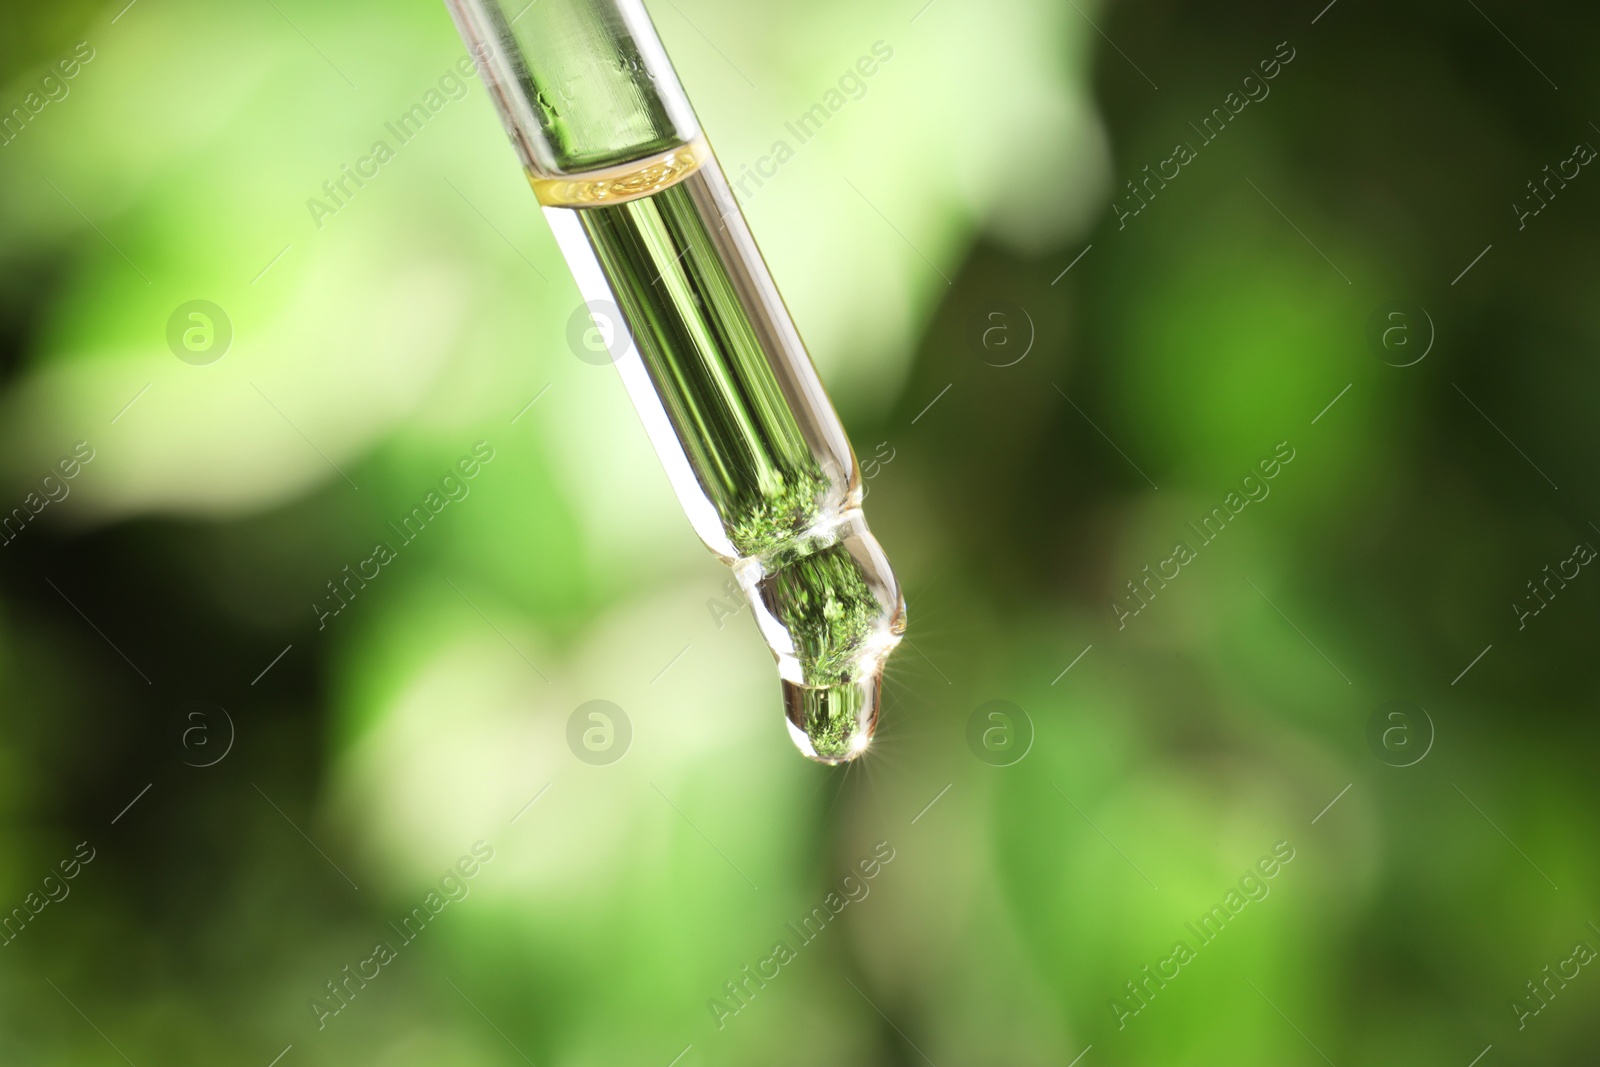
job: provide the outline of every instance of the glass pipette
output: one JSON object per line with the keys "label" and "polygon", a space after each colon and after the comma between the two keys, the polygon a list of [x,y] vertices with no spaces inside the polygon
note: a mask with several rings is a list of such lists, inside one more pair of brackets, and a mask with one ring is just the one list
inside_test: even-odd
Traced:
{"label": "glass pipette", "polygon": [[731,569],[778,664],[789,733],[804,755],[829,764],[852,760],[866,749],[880,716],[883,666],[905,630],[905,605],[897,582],[861,511],[862,485],[854,454],[647,14],[638,0],[512,0],[520,13],[509,19],[498,0],[444,0],[476,61],[563,254],[695,533]]}

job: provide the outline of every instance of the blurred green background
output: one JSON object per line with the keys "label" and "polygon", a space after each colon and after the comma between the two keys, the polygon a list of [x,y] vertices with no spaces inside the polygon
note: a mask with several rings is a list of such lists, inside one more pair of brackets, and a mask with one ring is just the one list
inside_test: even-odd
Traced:
{"label": "blurred green background", "polygon": [[[894,56],[744,207],[869,474],[868,513],[904,584],[911,614],[876,748],[848,770],[808,765],[786,739],[770,657],[681,514],[613,370],[577,359],[567,338],[581,304],[477,78],[440,82],[465,51],[438,2],[68,3],[9,11],[0,32],[0,389],[0,701],[0,1062],[22,1064],[588,1064],[1425,1065],[1592,1064],[1597,1016],[1595,629],[1600,587],[1574,546],[1595,542],[1596,183],[1574,146],[1597,143],[1593,5],[1089,2],[735,4],[726,0],[661,0],[650,9],[727,171],[753,164],[879,40]],[[480,441],[493,460],[335,616],[328,591]],[[630,734],[622,759],[594,766],[568,746],[573,711],[593,699],[621,708]],[[192,300],[216,304],[232,332],[221,359],[177,359],[168,324]],[[330,216],[306,204],[382,140],[394,155]],[[424,129],[401,145],[385,126],[442,87]],[[1195,551],[1171,581],[1145,580],[1182,541]],[[1211,544],[1192,528],[1218,506],[1229,520]],[[1216,905],[1227,923],[1209,943],[1193,926]],[[808,941],[792,929],[817,908],[830,920]]]}

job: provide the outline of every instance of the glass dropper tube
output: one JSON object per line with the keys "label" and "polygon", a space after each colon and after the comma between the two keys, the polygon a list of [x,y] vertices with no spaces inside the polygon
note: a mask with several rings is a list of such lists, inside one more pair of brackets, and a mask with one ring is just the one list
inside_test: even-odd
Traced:
{"label": "glass dropper tube", "polygon": [[905,630],[905,605],[898,584],[861,511],[862,484],[852,449],[648,17],[638,0],[536,0],[509,20],[498,0],[445,0],[482,74],[585,301],[696,534],[733,572],[777,661],[789,734],[804,754],[827,764],[848,761],[865,750],[879,721],[884,664]]}

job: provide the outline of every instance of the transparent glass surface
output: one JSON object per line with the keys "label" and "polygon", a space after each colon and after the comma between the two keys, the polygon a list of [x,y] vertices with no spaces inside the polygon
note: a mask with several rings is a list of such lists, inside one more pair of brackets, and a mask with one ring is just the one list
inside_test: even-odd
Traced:
{"label": "transparent glass surface", "polygon": [[653,195],[610,206],[545,209],[570,264],[692,523],[706,544],[733,566],[780,666],[786,710],[797,743],[809,756],[835,763],[862,752],[877,724],[884,662],[904,628],[904,605],[898,586],[860,511],[860,480],[852,452],[717,165],[712,159],[687,178]]}
{"label": "transparent glass surface", "polygon": [[790,733],[803,752],[826,763],[847,761],[866,749],[880,713],[882,668],[904,629],[904,602],[891,570],[860,513],[861,481],[848,441],[641,4],[536,0],[509,18],[498,2],[447,0],[459,27],[478,60],[561,247],[691,523],[704,542],[733,568],[778,664]]}
{"label": "transparent glass surface", "polygon": [[479,63],[525,166],[538,176],[555,176],[624,164],[683,145],[698,135],[696,120],[642,5],[629,1],[516,0],[508,17],[505,4],[468,0],[446,0],[452,15]]}

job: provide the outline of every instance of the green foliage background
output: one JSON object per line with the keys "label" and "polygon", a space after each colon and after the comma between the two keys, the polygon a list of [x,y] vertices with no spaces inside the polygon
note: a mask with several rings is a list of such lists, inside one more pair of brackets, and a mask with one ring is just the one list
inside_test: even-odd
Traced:
{"label": "green foliage background", "polygon": [[[861,457],[876,456],[867,511],[906,588],[911,621],[875,752],[847,771],[807,765],[786,740],[771,662],[744,612],[720,622],[724,575],[684,522],[614,372],[573,358],[566,338],[580,301],[476,79],[320,228],[306,207],[464,52],[440,4],[118,2],[10,11],[0,41],[0,108],[14,108],[80,40],[95,54],[0,155],[0,505],[18,507],[79,440],[95,450],[69,491],[0,549],[0,910],[18,907],[85,840],[96,858],[0,951],[0,1062],[39,1064],[626,1064],[1238,1064],[1441,1065],[1592,1063],[1600,983],[1585,967],[1521,1026],[1513,1002],[1584,943],[1597,946],[1595,620],[1600,582],[1584,571],[1519,628],[1529,583],[1595,537],[1596,194],[1585,170],[1521,228],[1512,204],[1596,129],[1592,7],[1138,0],[1101,6],[1028,0],[763,5],[665,0],[650,9],[726,168],[736,178],[880,39],[895,55],[745,208]],[[480,440],[495,456],[436,521],[323,629],[311,606]],[[310,1006],[481,839],[495,851],[469,888],[321,1027]],[[894,849],[868,889],[721,1027],[709,1005],[881,843]],[[1111,605],[1283,441],[1296,458],[1125,627]],[[1126,989],[1280,841],[1295,859],[1135,1016]],[[1135,217],[1110,206],[1282,43],[1296,58]],[[224,307],[235,337],[219,363],[191,367],[167,349],[167,318],[192,298]],[[565,741],[574,707],[613,700],[633,724],[627,757],[605,768],[579,762]],[[1368,745],[1368,720],[1391,699],[1425,707],[1434,731],[1425,759],[1397,769]],[[991,767],[967,745],[969,717],[991,699],[1025,709],[1033,740],[1019,763]],[[1426,307],[1436,336],[1425,360],[1401,369],[1378,359],[1368,325],[1400,302]],[[189,701],[226,708],[234,744],[214,767],[184,765]]]}

